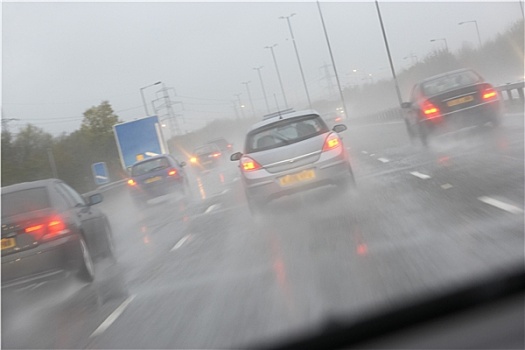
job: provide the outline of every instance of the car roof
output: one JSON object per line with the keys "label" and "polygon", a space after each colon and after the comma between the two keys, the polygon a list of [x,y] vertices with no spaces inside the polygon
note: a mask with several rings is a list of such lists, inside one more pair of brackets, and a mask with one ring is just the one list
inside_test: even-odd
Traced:
{"label": "car roof", "polygon": [[53,178],[49,178],[51,179],[46,179],[28,182],[25,182],[11,185],[7,186],[1,188],[1,192],[4,193],[9,193],[28,189],[40,187],[47,187],[54,182],[60,181],[60,180]]}
{"label": "car roof", "polygon": [[298,117],[311,115],[315,115],[319,116],[319,113],[315,110],[311,109],[307,109],[309,110],[296,111],[288,113],[284,113],[280,115],[273,116],[264,120],[261,121],[254,124],[250,127],[250,131],[261,127],[264,126],[272,124],[281,120],[292,119]]}
{"label": "car roof", "polygon": [[439,74],[426,78],[420,82],[422,83],[427,82],[432,80],[447,76],[452,75],[459,73],[468,71],[473,72],[477,75],[479,76],[479,74],[472,69],[468,68],[461,68],[463,69],[459,69]]}

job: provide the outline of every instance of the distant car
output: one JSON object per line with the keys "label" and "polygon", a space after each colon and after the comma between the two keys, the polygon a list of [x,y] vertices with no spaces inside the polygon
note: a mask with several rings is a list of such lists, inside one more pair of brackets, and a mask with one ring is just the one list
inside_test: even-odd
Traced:
{"label": "distant car", "polygon": [[254,213],[259,211],[272,199],[306,189],[326,185],[333,184],[346,187],[355,185],[354,175],[349,160],[348,153],[338,133],[346,130],[346,126],[341,124],[334,126],[331,131],[317,112],[312,110],[297,112],[292,112],[280,115],[275,115],[253,125],[246,136],[244,153],[237,152],[231,155],[230,160],[240,162],[241,176],[242,182],[250,209]]}
{"label": "distant car", "polygon": [[484,81],[482,77],[472,69],[461,69],[430,77],[414,85],[410,95],[410,102],[405,102],[402,106],[407,109],[405,120],[408,134],[412,138],[418,136],[423,144],[427,144],[428,137],[432,134],[470,126],[476,126],[490,123],[494,126],[500,125],[501,115],[501,106],[499,94],[492,85]]}
{"label": "distant car", "polygon": [[1,205],[2,225],[1,240],[2,282],[3,286],[16,285],[48,278],[64,271],[75,271],[82,280],[89,281],[94,280],[94,272],[93,258],[104,257],[113,258],[113,238],[109,222],[106,216],[93,205],[102,202],[102,194],[92,194],[87,201],[66,183],[56,179],[43,180],[6,186],[1,189]]}
{"label": "distant car", "polygon": [[344,113],[340,112],[341,111],[338,111],[334,112],[330,112],[322,114],[321,116],[326,123],[329,127],[332,127],[338,124],[341,124],[345,122],[345,118]]}
{"label": "distant car", "polygon": [[233,151],[233,145],[223,138],[219,138],[208,142],[210,144],[215,144],[223,154],[231,154]]}
{"label": "distant car", "polygon": [[192,153],[192,155],[190,159],[190,163],[195,167],[201,170],[206,170],[217,166],[222,160],[223,155],[219,147],[215,144],[206,144],[196,148]]}
{"label": "distant car", "polygon": [[136,204],[140,207],[146,204],[147,200],[168,194],[178,192],[186,196],[189,194],[189,185],[186,173],[183,167],[187,164],[184,162],[179,162],[169,155],[159,155],[135,163],[131,168],[128,182],[128,186],[131,196]]}

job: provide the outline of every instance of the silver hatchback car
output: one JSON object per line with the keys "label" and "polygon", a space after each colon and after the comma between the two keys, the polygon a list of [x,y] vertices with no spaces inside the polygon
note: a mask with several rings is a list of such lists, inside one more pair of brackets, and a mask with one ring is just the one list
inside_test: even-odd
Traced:
{"label": "silver hatchback car", "polygon": [[265,204],[275,198],[302,190],[332,184],[344,187],[355,186],[355,182],[347,151],[338,133],[346,130],[346,126],[341,124],[334,126],[331,131],[317,112],[313,110],[299,111],[282,114],[276,113],[253,125],[246,136],[244,153],[238,152],[231,155],[230,160],[240,162],[241,177],[247,200],[252,213],[259,211]]}

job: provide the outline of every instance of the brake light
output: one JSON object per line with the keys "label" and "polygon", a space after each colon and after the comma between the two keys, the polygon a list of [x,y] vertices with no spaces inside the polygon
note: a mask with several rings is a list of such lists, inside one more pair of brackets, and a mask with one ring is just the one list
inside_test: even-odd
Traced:
{"label": "brake light", "polygon": [[483,100],[494,100],[498,98],[498,94],[496,90],[494,88],[490,87],[483,90],[482,95]]}
{"label": "brake light", "polygon": [[136,185],[136,183],[133,179],[129,179],[127,183],[129,184],[127,185],[134,186]]}
{"label": "brake light", "polygon": [[52,217],[47,224],[43,224],[33,225],[25,228],[23,232],[30,234],[37,240],[47,240],[52,239],[60,235],[65,234],[70,232],[63,220],[59,217]]}
{"label": "brake light", "polygon": [[177,174],[177,173],[176,169],[171,169],[168,173],[169,176],[173,176]]}
{"label": "brake light", "polygon": [[36,225],[25,228],[24,232],[27,233],[35,232],[36,231],[40,230],[45,226],[41,224],[40,225]]}
{"label": "brake light", "polygon": [[335,133],[331,133],[326,139],[324,144],[323,147],[322,151],[329,151],[338,148],[341,144],[339,136]]}
{"label": "brake light", "polygon": [[439,108],[434,105],[428,101],[427,101],[423,103],[422,110],[424,115],[426,119],[431,119],[436,118],[440,116],[440,113]]}
{"label": "brake light", "polygon": [[245,171],[252,171],[257,170],[262,168],[262,167],[259,163],[252,159],[248,157],[242,157],[241,160],[242,169]]}
{"label": "brake light", "polygon": [[217,153],[213,153],[212,156],[212,157],[216,158],[220,156],[222,154],[218,152]]}

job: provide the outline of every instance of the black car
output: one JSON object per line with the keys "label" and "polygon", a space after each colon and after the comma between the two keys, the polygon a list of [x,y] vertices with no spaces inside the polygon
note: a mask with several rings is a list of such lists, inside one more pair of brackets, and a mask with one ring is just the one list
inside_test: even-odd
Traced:
{"label": "black car", "polygon": [[225,154],[229,154],[233,153],[233,145],[223,138],[217,138],[219,139],[215,139],[208,142],[209,144],[213,144],[217,146],[221,152]]}
{"label": "black car", "polygon": [[206,144],[196,148],[192,153],[192,155],[190,159],[190,163],[195,167],[203,171],[208,169],[213,168],[220,164],[222,160],[223,155],[219,147],[215,144]]}
{"label": "black car", "polygon": [[105,257],[113,258],[113,238],[109,222],[106,216],[93,205],[102,202],[102,194],[93,194],[86,200],[72,188],[60,180],[48,179],[2,187],[1,192],[1,206],[2,223],[1,240],[2,282],[3,286],[28,282],[50,277],[65,271],[75,271],[82,280],[89,281],[94,280],[94,271],[93,258]]}
{"label": "black car", "polygon": [[410,102],[403,103],[403,108],[407,109],[405,120],[408,133],[411,138],[418,136],[423,144],[427,144],[428,136],[434,133],[444,132],[470,126],[478,126],[489,123],[495,126],[500,125],[501,113],[501,104],[498,92],[477,73],[470,69],[461,69],[427,78],[414,86],[410,95]]}
{"label": "black car", "polygon": [[184,195],[188,195],[189,191],[188,179],[184,170],[185,162],[179,162],[169,155],[158,155],[135,163],[131,168],[130,173],[131,177],[128,181],[128,188],[133,199],[137,205],[142,206],[150,199],[172,193],[179,192]]}

